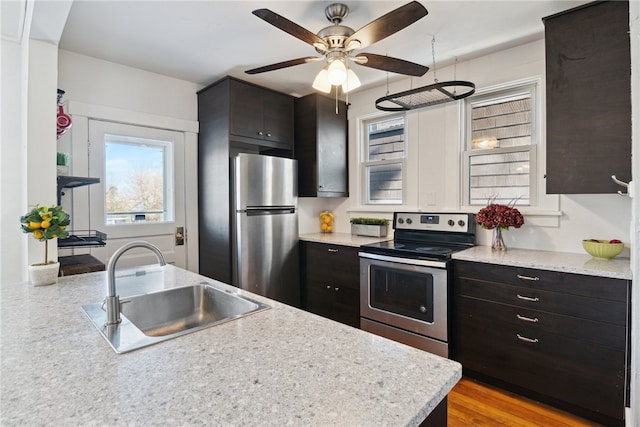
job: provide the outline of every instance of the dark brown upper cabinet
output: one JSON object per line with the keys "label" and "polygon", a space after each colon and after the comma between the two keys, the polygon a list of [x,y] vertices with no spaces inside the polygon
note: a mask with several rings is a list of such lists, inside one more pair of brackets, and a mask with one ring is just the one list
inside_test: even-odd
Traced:
{"label": "dark brown upper cabinet", "polygon": [[314,93],[295,100],[294,118],[295,128],[295,157],[298,161],[298,189],[300,197],[348,197],[348,137],[347,106],[343,103],[339,103],[336,114],[336,100]]}
{"label": "dark brown upper cabinet", "polygon": [[546,185],[548,194],[590,194],[615,193],[622,188],[611,180],[612,175],[625,182],[631,180],[631,122],[629,5],[627,1],[607,1],[592,3],[544,18],[546,59],[547,162]]}
{"label": "dark brown upper cabinet", "polygon": [[293,125],[293,118],[294,98],[290,96],[235,79],[229,79],[230,98],[229,111],[230,138],[235,142],[254,144],[266,147],[288,149],[292,147],[294,138]]}

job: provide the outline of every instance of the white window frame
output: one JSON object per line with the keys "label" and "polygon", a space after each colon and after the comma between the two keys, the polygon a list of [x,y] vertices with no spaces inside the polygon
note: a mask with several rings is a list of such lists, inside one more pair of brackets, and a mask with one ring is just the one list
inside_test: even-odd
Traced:
{"label": "white window frame", "polygon": [[[361,136],[359,139],[359,165],[361,184],[361,207],[383,207],[387,206],[396,208],[405,204],[407,195],[407,168],[408,146],[408,123],[407,116],[404,112],[400,113],[370,116],[361,119],[360,124]],[[368,161],[369,135],[368,127],[371,123],[389,120],[398,117],[403,117],[404,121],[403,129],[404,139],[404,157],[385,160]],[[369,181],[367,171],[367,167],[389,164],[399,164],[401,165],[401,174],[402,184],[401,199],[399,202],[381,201],[373,201],[369,200]]]}
{"label": "white window frame", "polygon": [[[543,101],[542,92],[544,88],[541,77],[529,78],[477,90],[475,95],[464,100],[464,106],[461,110],[461,179],[460,204],[462,210],[473,212],[478,210],[482,206],[469,204],[470,190],[469,186],[470,174],[469,169],[470,157],[492,153],[503,153],[528,151],[530,155],[530,204],[518,207],[520,211],[542,214],[542,210],[557,210],[557,204],[550,200],[544,200],[544,186],[540,171],[544,171],[543,162],[543,156],[539,156],[544,144],[544,135],[542,105]],[[471,149],[471,126],[470,121],[471,105],[486,101],[514,96],[527,92],[531,93],[531,121],[532,129],[531,136],[532,144],[519,146],[488,149]],[[546,212],[552,215],[557,215],[557,212]]]}

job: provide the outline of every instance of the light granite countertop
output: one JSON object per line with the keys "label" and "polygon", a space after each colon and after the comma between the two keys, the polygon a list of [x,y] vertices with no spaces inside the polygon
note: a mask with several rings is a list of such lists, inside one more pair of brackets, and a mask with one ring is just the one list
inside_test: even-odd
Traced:
{"label": "light granite countertop", "polygon": [[390,235],[383,237],[374,237],[354,235],[347,233],[331,232],[333,233],[318,233],[304,234],[299,236],[300,240],[323,243],[358,247],[362,245],[388,240],[392,240],[394,236]]}
{"label": "light granite countertop", "polygon": [[452,254],[453,259],[505,265],[580,274],[630,280],[632,279],[632,275],[629,258],[598,259],[586,254],[509,248],[507,251],[493,251],[490,246],[474,246],[476,247]]}
{"label": "light granite countertop", "polygon": [[86,317],[80,306],[103,300],[106,290],[106,272],[63,277],[53,286],[34,287],[26,283],[3,284],[0,288],[1,349],[0,424],[6,426],[63,425],[129,426],[250,425],[271,426],[306,425],[331,426],[418,425],[447,394],[461,377],[461,366],[457,363],[211,280],[169,265],[149,269],[142,284],[134,284],[133,278],[118,278],[118,292],[123,297],[143,291],[195,284],[204,280],[269,304],[272,309],[125,354],[116,354]]}

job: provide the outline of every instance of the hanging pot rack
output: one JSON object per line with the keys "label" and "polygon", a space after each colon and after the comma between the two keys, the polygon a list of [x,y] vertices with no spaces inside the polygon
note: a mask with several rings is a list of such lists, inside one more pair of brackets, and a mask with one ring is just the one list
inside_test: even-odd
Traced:
{"label": "hanging pot rack", "polygon": [[430,85],[393,94],[388,94],[376,100],[376,108],[383,111],[404,111],[436,105],[465,98],[475,93],[475,84],[471,82],[467,81],[456,80],[455,74],[456,69],[454,64],[454,81],[439,82],[436,76],[435,51],[435,35],[432,38],[432,55],[433,63],[434,83]]}
{"label": "hanging pot rack", "polygon": [[[437,82],[430,85],[393,94],[382,97],[376,100],[376,108],[383,111],[405,111],[440,104],[465,98],[475,93],[475,84],[467,81],[455,81]],[[463,89],[462,93],[459,88]]]}

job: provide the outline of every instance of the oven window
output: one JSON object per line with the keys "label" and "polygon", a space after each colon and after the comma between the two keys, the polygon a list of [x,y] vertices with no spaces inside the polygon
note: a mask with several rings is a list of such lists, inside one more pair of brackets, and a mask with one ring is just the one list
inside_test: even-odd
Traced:
{"label": "oven window", "polygon": [[434,299],[433,276],[429,274],[397,270],[372,265],[370,272],[371,276],[370,305],[375,308],[389,312],[432,323],[434,319]]}

